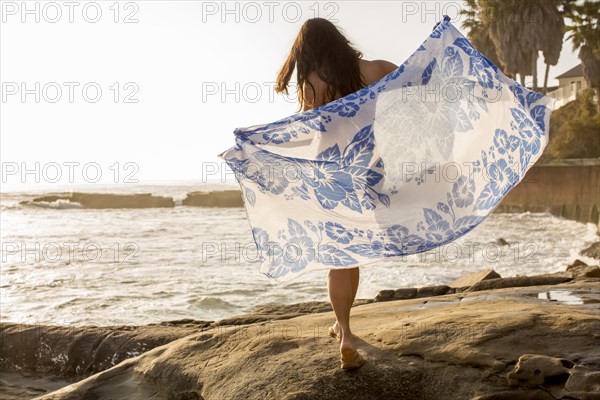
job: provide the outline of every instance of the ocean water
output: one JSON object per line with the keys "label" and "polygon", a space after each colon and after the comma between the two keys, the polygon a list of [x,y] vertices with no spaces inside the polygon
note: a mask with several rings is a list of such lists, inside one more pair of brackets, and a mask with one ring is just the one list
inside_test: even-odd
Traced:
{"label": "ocean water", "polygon": [[[293,303],[327,299],[326,270],[314,271],[285,286],[271,285],[266,277],[258,271],[259,266],[250,228],[243,208],[213,208],[177,206],[173,208],[121,209],[83,209],[77,204],[61,201],[34,206],[19,204],[49,191],[3,193],[1,199],[0,225],[2,248],[2,261],[0,271],[0,321],[7,322],[71,325],[108,325],[121,324],[138,325],[185,318],[215,320],[250,311],[257,306],[269,303]],[[444,284],[471,272],[492,268],[502,276],[531,275],[563,271],[576,257],[591,263],[595,262],[579,255],[579,251],[598,239],[596,226],[567,220],[547,214],[493,214],[476,229],[455,242],[436,250],[403,258],[391,258],[362,268],[357,298],[373,298],[380,290]],[[132,193],[149,193],[173,197],[178,205],[187,192],[220,188],[238,188],[234,186],[180,184],[122,187],[109,186],[94,188],[93,192]],[[501,237],[509,244],[502,246],[495,242]]]}

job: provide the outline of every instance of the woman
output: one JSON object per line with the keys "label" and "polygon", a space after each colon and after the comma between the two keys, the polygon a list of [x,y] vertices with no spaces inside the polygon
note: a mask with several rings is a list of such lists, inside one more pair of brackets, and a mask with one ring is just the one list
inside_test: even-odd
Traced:
{"label": "woman", "polygon": [[[294,69],[296,69],[300,110],[305,111],[330,102],[356,91],[375,82],[398,68],[395,64],[382,60],[369,61],[362,59],[363,54],[354,48],[334,24],[324,18],[312,18],[304,23],[283,66],[278,75],[276,89],[278,93],[288,93],[288,85]],[[343,269],[330,269],[328,275],[328,290],[331,303],[336,316],[336,322],[329,330],[329,334],[340,341],[340,351],[341,369],[348,370],[358,368],[365,362],[357,350],[353,339],[349,322],[351,307],[355,298],[359,282],[359,267]]]}

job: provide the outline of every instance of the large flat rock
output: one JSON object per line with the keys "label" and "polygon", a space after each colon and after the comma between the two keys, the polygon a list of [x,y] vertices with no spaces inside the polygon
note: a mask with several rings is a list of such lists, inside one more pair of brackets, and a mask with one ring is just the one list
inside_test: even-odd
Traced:
{"label": "large flat rock", "polygon": [[[569,360],[576,366],[600,371],[600,281],[592,277],[553,285],[484,290],[397,301],[376,302],[355,306],[352,311],[352,325],[359,349],[368,362],[361,368],[350,373],[339,370],[337,342],[327,336],[327,328],[335,319],[331,311],[303,315],[291,318],[256,322],[240,325],[210,325],[190,334],[123,361],[113,367],[39,398],[44,399],[253,399],[380,399],[387,398],[410,399],[468,399],[480,396],[487,398],[515,398],[516,388],[508,386],[507,378],[523,354],[543,355]],[[536,393],[548,392],[538,387],[526,387],[519,390],[519,398],[535,398]],[[586,385],[579,384],[576,398],[586,398]],[[551,392],[566,394],[564,386]]]}

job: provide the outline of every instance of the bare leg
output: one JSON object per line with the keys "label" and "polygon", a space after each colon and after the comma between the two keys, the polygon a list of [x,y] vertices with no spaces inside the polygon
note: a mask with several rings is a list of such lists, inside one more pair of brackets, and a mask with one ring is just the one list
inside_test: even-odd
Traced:
{"label": "bare leg", "polygon": [[358,267],[356,268],[350,269],[351,273],[352,285],[353,289],[352,300],[350,304],[352,306],[353,303],[355,299],[359,283],[359,269]]}
{"label": "bare leg", "polygon": [[328,287],[330,300],[336,317],[340,335],[340,350],[343,354],[346,349],[355,349],[355,346],[349,323],[351,307],[355,297],[359,281],[359,267],[348,269],[330,269],[328,275]]}

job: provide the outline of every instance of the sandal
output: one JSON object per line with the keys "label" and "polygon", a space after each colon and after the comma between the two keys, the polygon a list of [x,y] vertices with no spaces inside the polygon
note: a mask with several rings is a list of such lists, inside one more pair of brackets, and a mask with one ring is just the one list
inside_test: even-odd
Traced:
{"label": "sandal", "polygon": [[329,327],[328,331],[329,335],[330,336],[334,338],[339,342],[340,340],[340,338],[336,331],[335,332],[334,325],[335,327],[337,323],[336,321],[333,326]]}
{"label": "sandal", "polygon": [[346,371],[353,370],[361,367],[365,362],[364,358],[360,354],[356,349],[347,349],[342,351],[342,355],[348,355],[353,354],[351,361],[344,361],[343,357],[340,357],[340,368]]}

